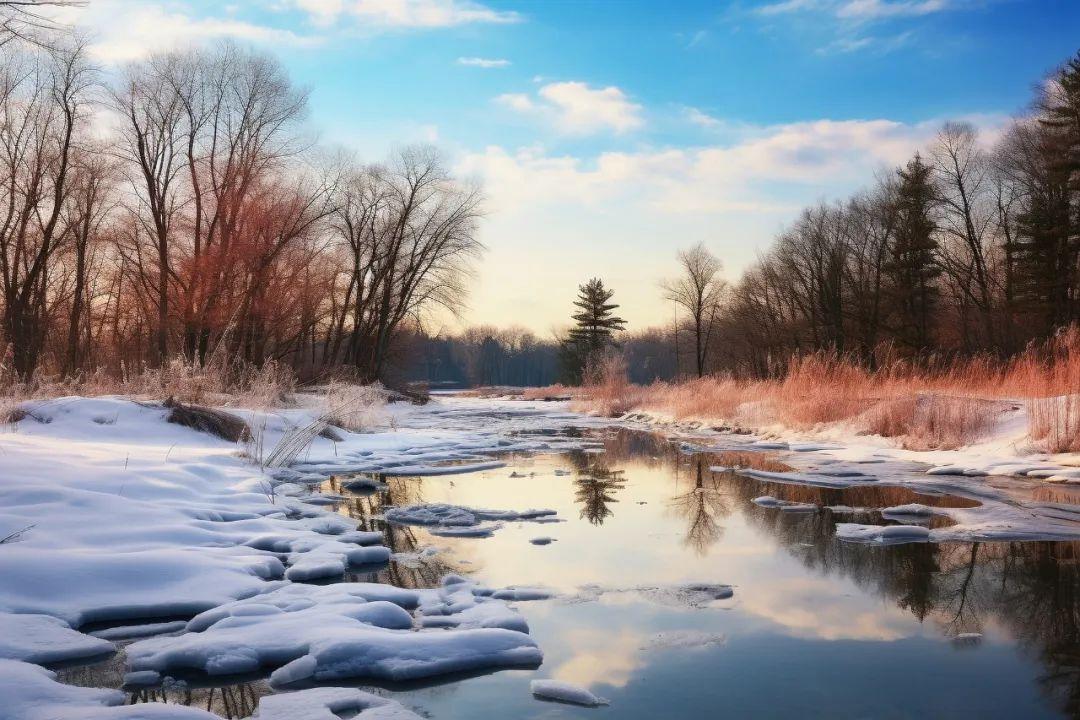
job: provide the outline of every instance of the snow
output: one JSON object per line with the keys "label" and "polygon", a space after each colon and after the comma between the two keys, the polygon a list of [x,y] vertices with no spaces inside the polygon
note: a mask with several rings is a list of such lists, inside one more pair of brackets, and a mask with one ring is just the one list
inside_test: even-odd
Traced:
{"label": "snow", "polygon": [[608,700],[600,697],[581,687],[567,682],[547,679],[539,679],[530,681],[530,691],[536,697],[548,700],[589,707],[593,707],[610,704]]}
{"label": "snow", "polygon": [[763,507],[776,508],[786,512],[814,512],[818,510],[818,506],[810,503],[801,503],[779,499],[771,496],[762,496],[752,500],[753,503]]}
{"label": "snow", "polygon": [[402,525],[416,525],[429,527],[432,535],[447,537],[481,538],[490,537],[494,532],[502,527],[501,521],[529,521],[541,523],[557,521],[555,510],[533,509],[518,511],[479,509],[441,503],[430,503],[395,507],[391,507],[384,512],[384,517],[387,522]]}
{"label": "snow", "polygon": [[[293,466],[261,469],[246,456],[258,447],[232,443],[167,422],[164,407],[117,397],[69,398],[23,404],[34,414],[12,426],[0,455],[0,537],[13,536],[0,547],[0,658],[0,691],[5,711],[25,718],[212,718],[205,712],[184,707],[147,704],[120,707],[122,693],[63,686],[35,663],[73,661],[113,651],[112,640],[129,641],[125,681],[132,686],[154,685],[176,667],[214,675],[274,670],[273,681],[344,678],[411,679],[461,671],[537,666],[543,657],[523,618],[490,590],[462,582],[419,592],[375,584],[307,585],[306,581],[337,577],[352,568],[390,560],[381,532],[358,532],[356,521],[328,510],[341,496],[317,491],[330,474],[349,474],[348,482],[379,488],[381,476],[483,471],[503,465],[490,455],[505,452],[557,452],[585,448],[592,442],[551,433],[568,425],[604,427],[612,421],[571,415],[559,404],[450,401],[389,408],[390,424],[366,433],[341,432],[340,442],[317,437]],[[310,423],[314,411],[301,408],[271,411],[230,410],[248,421],[268,449],[291,427]],[[438,531],[486,534],[508,520],[555,521],[552,511],[476,511],[470,525],[431,526]],[[346,690],[355,701],[347,710],[369,718],[414,717],[395,705],[369,703],[358,691]],[[99,621],[110,626],[84,635],[78,628]],[[274,700],[259,717],[281,717]],[[509,597],[527,597],[526,590],[511,588]],[[335,711],[324,703],[320,717]]]}
{"label": "snow", "polygon": [[545,509],[531,509],[523,511],[513,511],[482,509],[439,503],[409,505],[390,508],[384,513],[386,521],[396,524],[430,526],[474,526],[483,521],[498,520],[506,521],[525,520],[533,520],[544,517],[554,516],[557,511]]}
{"label": "snow", "polygon": [[890,518],[897,517],[901,518],[908,517],[913,517],[926,518],[932,516],[935,512],[934,508],[922,504],[914,503],[883,508],[880,513],[885,517]]}
{"label": "snow", "polygon": [[55,663],[91,657],[113,652],[115,648],[111,642],[72,630],[64,621],[54,617],[34,614],[18,615],[0,612],[0,658],[20,660],[40,664]]}
{"label": "snow", "polygon": [[324,687],[264,696],[260,701],[258,710],[251,720],[339,720],[344,717],[355,718],[359,720],[420,720],[421,716],[414,713],[395,701],[367,692],[350,688]]}
{"label": "snow", "polygon": [[886,526],[866,525],[851,523],[837,523],[836,528],[836,534],[838,538],[849,541],[885,544],[894,544],[916,542],[927,542],[930,538],[930,532],[926,527],[909,525],[890,525]]}
{"label": "snow", "polygon": [[[453,582],[434,590],[405,590],[375,583],[340,583],[323,586],[286,584],[267,593],[218,607],[192,618],[185,634],[141,640],[127,647],[128,661],[133,670],[151,670],[166,674],[200,671],[212,675],[228,675],[275,668],[270,681],[280,684],[311,678],[321,681],[346,678],[395,680],[418,679],[451,672],[537,665],[543,658],[523,619],[486,591],[468,582]],[[411,608],[416,610],[419,626],[447,628],[438,632],[415,632]],[[441,618],[438,622],[424,623],[429,616]]]}
{"label": "snow", "polygon": [[37,665],[11,660],[0,659],[0,696],[3,700],[3,717],[21,720],[221,720],[216,715],[194,708],[171,704],[149,703],[126,705],[126,694],[115,690],[78,687],[55,682],[55,674]]}

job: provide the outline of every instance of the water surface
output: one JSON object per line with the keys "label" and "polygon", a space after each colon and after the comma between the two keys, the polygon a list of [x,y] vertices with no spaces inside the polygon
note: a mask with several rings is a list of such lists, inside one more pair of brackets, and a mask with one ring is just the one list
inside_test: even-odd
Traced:
{"label": "water surface", "polygon": [[[343,490],[337,479],[327,488],[349,496],[337,510],[356,519],[360,528],[382,530],[397,557],[389,566],[354,570],[347,579],[430,588],[448,571],[466,574],[489,586],[536,585],[558,590],[556,599],[518,604],[546,656],[541,669],[508,671],[420,686],[379,689],[432,718],[562,718],[566,717],[693,718],[720,716],[766,718],[1044,718],[1080,715],[1080,544],[1063,542],[914,544],[886,546],[844,543],[834,537],[835,522],[887,523],[875,509],[910,503],[963,507],[978,505],[978,497],[920,493],[886,484],[895,467],[875,469],[883,484],[841,490],[765,482],[730,472],[711,472],[709,466],[753,464],[766,470],[809,461],[802,457],[743,452],[742,456],[690,453],[657,436],[626,431],[594,431],[598,446],[591,451],[505,458],[508,467],[471,474],[421,478],[388,478],[386,490],[363,494]],[[387,526],[377,516],[387,504],[442,502],[501,509],[552,508],[563,523],[506,522],[490,539],[439,538],[418,527]],[[131,700],[166,698],[206,707],[228,717],[246,717],[267,688],[264,681],[247,679],[227,686],[150,691]],[[534,700],[527,683],[538,677],[571,681],[611,700],[610,707],[587,709]],[[119,686],[123,656],[105,662],[61,671],[65,680],[82,684]],[[751,502],[761,495],[822,506],[817,512],[785,512]],[[691,587],[733,586],[732,598],[717,600]],[[538,535],[555,538],[549,546],[529,543]]]}

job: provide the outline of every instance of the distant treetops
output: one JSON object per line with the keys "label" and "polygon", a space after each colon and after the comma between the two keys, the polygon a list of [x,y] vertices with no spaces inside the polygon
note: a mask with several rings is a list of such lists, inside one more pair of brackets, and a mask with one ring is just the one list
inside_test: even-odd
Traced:
{"label": "distant treetops", "polygon": [[560,351],[564,381],[574,384],[580,383],[588,368],[597,365],[609,348],[618,347],[613,334],[624,329],[625,320],[612,313],[619,305],[610,302],[614,291],[606,287],[599,278],[594,278],[579,287],[578,297],[573,304],[578,310],[571,315],[575,323],[562,341]]}

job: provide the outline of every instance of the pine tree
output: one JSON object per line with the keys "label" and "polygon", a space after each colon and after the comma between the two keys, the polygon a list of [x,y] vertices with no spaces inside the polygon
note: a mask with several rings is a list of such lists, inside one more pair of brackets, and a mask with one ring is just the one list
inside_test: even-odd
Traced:
{"label": "pine tree", "polygon": [[591,361],[599,357],[606,349],[614,344],[614,333],[623,329],[626,321],[612,314],[619,306],[610,302],[614,292],[604,287],[600,279],[594,278],[579,287],[578,298],[573,303],[579,310],[571,316],[577,324],[569,331],[568,336],[562,345],[561,352],[565,379],[574,383],[580,383],[584,369]]}
{"label": "pine tree", "polygon": [[935,235],[936,226],[932,216],[937,194],[932,183],[932,168],[917,154],[906,166],[898,171],[900,182],[897,194],[898,223],[888,268],[891,281],[893,301],[893,328],[898,341],[913,351],[922,352],[931,346],[932,321],[938,294],[936,279],[941,272],[937,257],[939,248]]}

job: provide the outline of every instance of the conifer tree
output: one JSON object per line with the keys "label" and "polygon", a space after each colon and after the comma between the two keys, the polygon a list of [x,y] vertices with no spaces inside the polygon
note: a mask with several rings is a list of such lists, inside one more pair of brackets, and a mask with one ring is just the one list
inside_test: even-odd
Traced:
{"label": "conifer tree", "polygon": [[590,362],[598,358],[606,349],[614,344],[614,333],[623,329],[626,321],[612,313],[619,305],[610,302],[614,291],[605,287],[600,279],[594,278],[579,287],[578,297],[573,304],[579,309],[572,316],[576,324],[569,332],[561,350],[565,378],[572,383],[581,383],[583,371]]}
{"label": "conifer tree", "polygon": [[896,232],[888,268],[892,283],[894,332],[898,340],[912,351],[921,352],[931,347],[932,323],[938,293],[936,279],[940,272],[937,255],[939,248],[935,235],[936,227],[933,217],[936,195],[932,177],[932,169],[917,153],[905,168],[898,170],[900,181],[897,193],[898,215]]}

